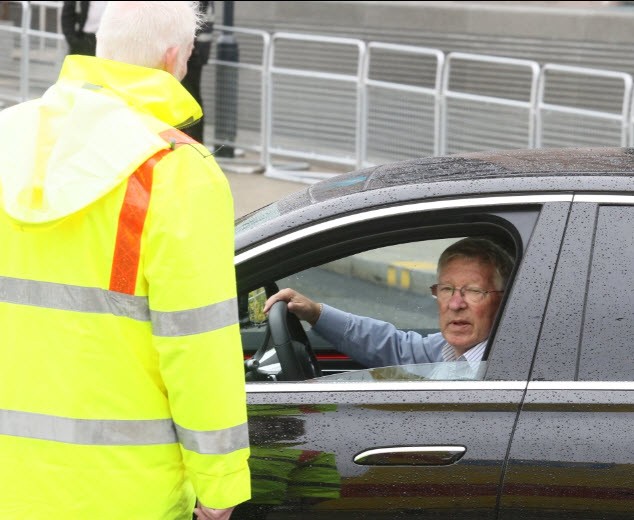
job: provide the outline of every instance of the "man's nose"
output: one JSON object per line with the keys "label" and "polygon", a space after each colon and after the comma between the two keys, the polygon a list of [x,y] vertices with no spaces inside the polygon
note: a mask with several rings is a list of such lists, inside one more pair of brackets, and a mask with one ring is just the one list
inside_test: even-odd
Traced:
{"label": "man's nose", "polygon": [[460,290],[456,289],[453,294],[450,298],[448,304],[449,308],[454,309],[458,309],[466,307],[466,302]]}

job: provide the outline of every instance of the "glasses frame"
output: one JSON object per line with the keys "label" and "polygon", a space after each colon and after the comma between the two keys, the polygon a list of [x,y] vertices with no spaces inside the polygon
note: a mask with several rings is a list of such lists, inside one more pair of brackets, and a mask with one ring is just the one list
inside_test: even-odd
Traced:
{"label": "glasses frame", "polygon": [[[454,295],[457,290],[460,294],[461,298],[465,301],[469,303],[474,304],[482,303],[486,299],[489,294],[494,293],[502,293],[506,291],[502,290],[486,290],[475,287],[463,286],[459,288],[455,287],[450,284],[441,284],[437,283],[430,286],[431,293],[433,298],[438,299],[438,286],[452,287],[452,291],[450,297],[445,301],[449,301]],[[472,291],[471,294],[475,293],[482,294],[481,300],[476,301],[468,300],[465,296],[467,290]],[[441,302],[446,300],[440,299]]]}

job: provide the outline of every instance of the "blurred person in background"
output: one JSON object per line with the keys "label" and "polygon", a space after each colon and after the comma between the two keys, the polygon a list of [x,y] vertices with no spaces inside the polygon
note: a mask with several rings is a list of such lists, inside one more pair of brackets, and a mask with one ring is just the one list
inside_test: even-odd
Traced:
{"label": "blurred person in background", "polygon": [[62,6],[61,21],[62,31],[69,48],[69,54],[79,54],[91,56],[95,56],[96,50],[96,34],[99,24],[107,3],[107,1],[64,1]]}
{"label": "blurred person in background", "polygon": [[187,64],[187,73],[183,79],[182,84],[200,105],[203,110],[203,116],[192,125],[182,129],[184,132],[197,141],[204,144],[204,105],[201,90],[202,69],[207,63],[209,59],[212,41],[215,14],[213,1],[203,1],[197,2],[199,10],[202,16],[202,24],[196,36],[193,49]]}

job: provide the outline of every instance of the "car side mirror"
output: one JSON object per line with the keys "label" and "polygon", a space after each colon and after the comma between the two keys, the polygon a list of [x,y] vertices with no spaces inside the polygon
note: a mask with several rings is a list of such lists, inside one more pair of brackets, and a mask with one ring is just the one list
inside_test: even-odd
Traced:
{"label": "car side mirror", "polygon": [[264,311],[264,306],[267,299],[266,290],[263,288],[259,288],[248,293],[243,293],[238,296],[238,304],[240,328],[259,327],[266,323],[267,317]]}

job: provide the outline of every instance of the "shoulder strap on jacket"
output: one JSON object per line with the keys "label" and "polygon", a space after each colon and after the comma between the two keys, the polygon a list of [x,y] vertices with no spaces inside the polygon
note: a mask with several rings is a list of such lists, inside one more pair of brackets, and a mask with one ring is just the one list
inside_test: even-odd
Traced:
{"label": "shoulder strap on jacket", "polygon": [[160,150],[148,159],[129,177],[123,203],[120,211],[112,265],[109,290],[129,294],[134,294],[140,257],[141,238],[150,200],[154,167],[163,157],[179,146],[185,144],[195,144],[195,140],[178,130],[171,128],[159,134],[163,139],[170,144],[170,149]]}

